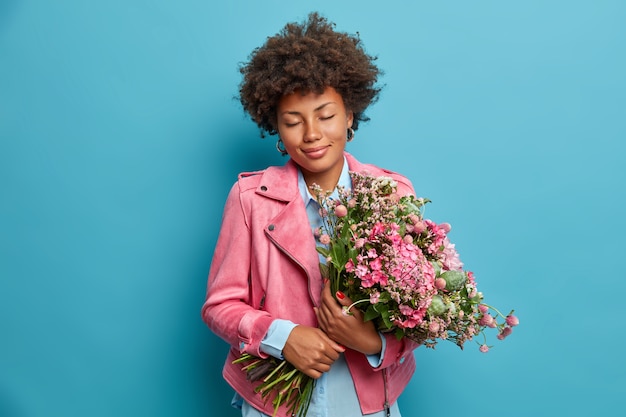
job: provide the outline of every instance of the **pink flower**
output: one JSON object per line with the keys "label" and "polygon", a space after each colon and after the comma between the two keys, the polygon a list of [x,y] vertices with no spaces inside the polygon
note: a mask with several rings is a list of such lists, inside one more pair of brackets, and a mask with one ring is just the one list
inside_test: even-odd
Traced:
{"label": "pink flower", "polygon": [[397,246],[403,241],[402,237],[398,234],[396,233],[392,233],[389,237],[389,239],[391,243],[393,246]]}
{"label": "pink flower", "polygon": [[319,239],[320,243],[324,245],[328,245],[331,241],[331,239],[329,235],[327,234],[322,234]]}
{"label": "pink flower", "polygon": [[382,262],[380,258],[376,258],[370,262],[369,265],[372,270],[379,271],[382,269]]}
{"label": "pink flower", "polygon": [[370,295],[370,302],[371,304],[375,304],[378,303],[380,297],[380,293],[377,291],[373,291]]}
{"label": "pink flower", "polygon": [[370,288],[376,284],[375,280],[373,278],[372,274],[368,273],[367,273],[361,277],[361,286],[364,288]]}
{"label": "pink flower", "polygon": [[373,282],[377,283],[383,286],[386,286],[388,282],[388,278],[385,274],[380,271],[373,271],[371,275],[372,277]]}
{"label": "pink flower", "polygon": [[419,216],[413,213],[410,213],[408,217],[410,221],[413,225],[417,225],[416,224],[421,221],[420,220]]}
{"label": "pink flower", "polygon": [[451,225],[448,223],[442,223],[438,225],[440,229],[442,229],[446,234],[450,232],[451,228]]}
{"label": "pink flower", "polygon": [[489,314],[484,314],[483,317],[480,318],[479,323],[480,326],[492,327],[495,321],[494,317]]}
{"label": "pink flower", "polygon": [[356,207],[357,203],[357,200],[354,198],[353,198],[348,201],[348,206],[349,208],[353,208]]}
{"label": "pink flower", "polygon": [[355,268],[355,266],[352,259],[349,259],[347,263],[345,264],[345,268],[346,272],[350,273],[354,272]]}
{"label": "pink flower", "polygon": [[447,237],[443,240],[443,250],[441,254],[442,258],[442,262],[445,269],[450,270],[462,270],[463,264],[460,260],[459,256],[455,248],[455,245],[451,243]]}
{"label": "pink flower", "polygon": [[489,307],[483,304],[480,304],[478,307],[479,311],[484,314],[485,314],[489,311]]}
{"label": "pink flower", "polygon": [[487,353],[489,351],[489,347],[485,344],[484,344],[480,346],[479,350],[483,353]]}
{"label": "pink flower", "polygon": [[516,316],[512,315],[508,315],[505,320],[508,325],[512,327],[516,326],[519,324],[519,320]]}
{"label": "pink flower", "polygon": [[369,272],[369,270],[366,265],[359,264],[356,268],[355,275],[360,278],[364,278]]}
{"label": "pink flower", "polygon": [[414,228],[414,232],[419,235],[420,234],[425,230],[426,230],[426,226],[424,222],[420,221],[418,221],[413,224]]}
{"label": "pink flower", "polygon": [[429,325],[429,332],[433,333],[437,333],[439,331],[440,327],[439,323],[435,322],[431,322]]}
{"label": "pink flower", "polygon": [[441,278],[437,278],[435,281],[435,286],[438,290],[442,290],[445,289],[446,285],[446,283],[445,279]]}
{"label": "pink flower", "polygon": [[405,315],[403,316],[411,317],[414,310],[412,307],[402,304],[398,306],[401,314]]}
{"label": "pink flower", "polygon": [[345,217],[347,215],[348,211],[347,207],[345,205],[341,204],[340,204],[336,206],[334,210],[335,215],[339,218]]}
{"label": "pink flower", "polygon": [[373,226],[370,238],[374,237],[383,233],[385,229],[385,225],[383,223],[379,222]]}

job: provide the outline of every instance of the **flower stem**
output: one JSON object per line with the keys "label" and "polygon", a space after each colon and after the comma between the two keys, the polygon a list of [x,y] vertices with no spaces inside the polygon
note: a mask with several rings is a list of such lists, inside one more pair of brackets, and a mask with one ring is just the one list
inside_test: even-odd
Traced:
{"label": "flower stem", "polygon": [[502,317],[507,317],[501,313],[498,309],[490,305],[485,303],[480,303],[486,306],[490,309],[494,310],[496,313]]}
{"label": "flower stem", "polygon": [[274,374],[276,374],[279,370],[285,366],[287,362],[286,361],[282,361],[268,376],[264,378],[264,382],[266,382],[270,380]]}
{"label": "flower stem", "polygon": [[350,306],[344,306],[343,309],[344,314],[348,315],[352,315],[353,313],[350,312],[350,309],[358,304],[365,302],[369,302],[369,299],[363,299],[352,303]]}

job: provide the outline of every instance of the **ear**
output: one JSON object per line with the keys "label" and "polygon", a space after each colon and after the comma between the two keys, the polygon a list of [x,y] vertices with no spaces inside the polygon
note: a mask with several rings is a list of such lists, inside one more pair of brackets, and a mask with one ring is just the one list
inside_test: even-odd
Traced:
{"label": "ear", "polygon": [[350,110],[348,110],[347,113],[347,127],[349,128],[351,127],[353,123],[354,115],[352,111]]}

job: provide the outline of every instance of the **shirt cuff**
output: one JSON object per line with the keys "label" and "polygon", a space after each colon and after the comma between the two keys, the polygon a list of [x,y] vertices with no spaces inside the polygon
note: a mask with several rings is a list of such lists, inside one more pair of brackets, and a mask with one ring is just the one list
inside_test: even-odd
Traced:
{"label": "shirt cuff", "polygon": [[260,344],[260,350],[263,352],[280,360],[284,359],[282,351],[290,333],[297,325],[289,320],[280,319],[276,319],[271,324],[268,331]]}
{"label": "shirt cuff", "polygon": [[372,368],[378,368],[382,363],[384,358],[384,354],[386,349],[386,339],[383,335],[383,334],[379,332],[379,335],[381,339],[382,343],[381,351],[379,354],[367,355],[366,356],[367,359],[369,363]]}

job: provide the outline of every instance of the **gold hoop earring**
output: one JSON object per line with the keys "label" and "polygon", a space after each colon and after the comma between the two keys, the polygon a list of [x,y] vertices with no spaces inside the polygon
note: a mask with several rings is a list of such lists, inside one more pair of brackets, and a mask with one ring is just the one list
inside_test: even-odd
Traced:
{"label": "gold hoop earring", "polygon": [[353,140],[355,135],[355,131],[350,126],[347,131],[347,142],[349,142]]}
{"label": "gold hoop earring", "polygon": [[276,143],[276,148],[279,153],[281,153],[281,155],[286,155],[287,153],[286,148],[285,150],[284,144],[281,138],[279,137],[278,141]]}

